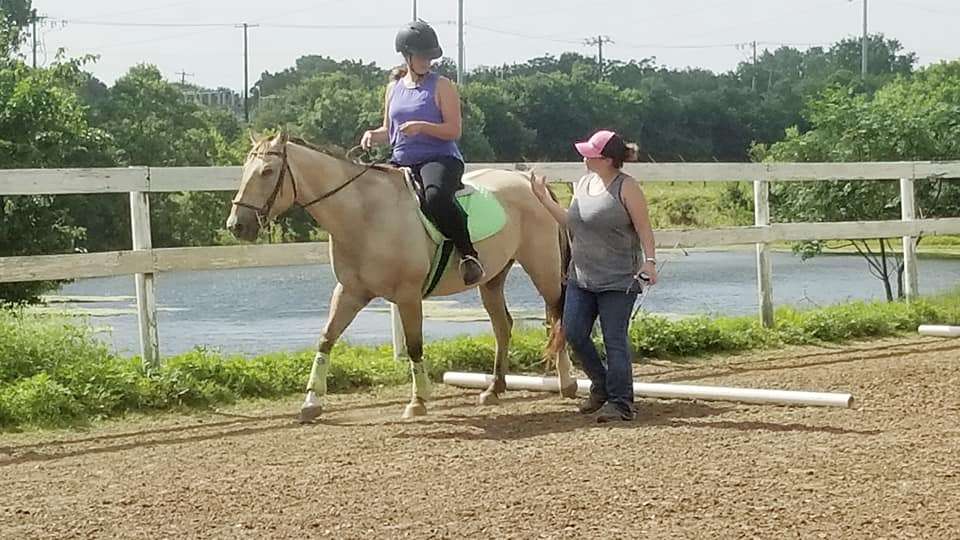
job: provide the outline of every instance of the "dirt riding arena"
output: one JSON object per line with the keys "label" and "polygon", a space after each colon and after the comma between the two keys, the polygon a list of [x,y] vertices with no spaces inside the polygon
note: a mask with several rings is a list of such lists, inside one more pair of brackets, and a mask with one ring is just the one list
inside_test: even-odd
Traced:
{"label": "dirt riding arena", "polygon": [[660,363],[639,370],[647,381],[852,392],[858,401],[853,409],[797,408],[716,403],[642,400],[637,423],[598,425],[573,411],[573,403],[552,395],[515,393],[498,408],[474,407],[476,392],[445,388],[427,418],[410,422],[399,421],[406,390],[391,389],[372,394],[333,397],[321,424],[300,427],[292,419],[299,400],[246,406],[215,414],[130,420],[82,433],[0,436],[0,535],[4,538],[599,538],[960,538],[960,342],[932,338],[877,342],[835,349],[801,349],[726,359],[694,366]]}

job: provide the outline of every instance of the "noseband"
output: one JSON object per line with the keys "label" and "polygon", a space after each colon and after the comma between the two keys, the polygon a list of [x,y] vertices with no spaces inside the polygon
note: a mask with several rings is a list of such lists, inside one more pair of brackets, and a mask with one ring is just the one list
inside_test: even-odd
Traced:
{"label": "noseband", "polygon": [[268,216],[276,200],[285,179],[289,176],[294,198],[294,203],[305,209],[334,195],[358,179],[372,168],[374,164],[367,164],[362,171],[339,186],[304,204],[298,203],[298,193],[297,184],[289,165],[286,149],[286,144],[283,151],[269,151],[251,155],[260,157],[269,156],[281,156],[281,168],[275,185],[270,195],[262,207],[255,206],[244,202],[238,198],[233,200],[232,205],[248,208],[256,212],[258,221],[261,225]]}

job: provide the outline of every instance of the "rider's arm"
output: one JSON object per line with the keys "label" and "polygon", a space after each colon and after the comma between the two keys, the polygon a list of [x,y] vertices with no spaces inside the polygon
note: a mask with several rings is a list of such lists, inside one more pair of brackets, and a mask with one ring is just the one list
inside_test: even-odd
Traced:
{"label": "rider's arm", "polygon": [[389,142],[389,100],[393,86],[398,82],[392,81],[386,87],[384,98],[384,114],[382,126],[370,131],[373,142],[380,144],[385,144]]}
{"label": "rider's arm", "polygon": [[442,123],[421,122],[422,126],[420,132],[437,138],[447,140],[455,140],[460,138],[462,131],[462,122],[460,97],[454,83],[445,77],[439,77],[437,83],[437,98],[442,117]]}

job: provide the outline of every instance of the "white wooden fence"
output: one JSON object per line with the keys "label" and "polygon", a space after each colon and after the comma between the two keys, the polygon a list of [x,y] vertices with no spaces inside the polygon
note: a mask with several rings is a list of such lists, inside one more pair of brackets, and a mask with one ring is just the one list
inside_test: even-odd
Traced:
{"label": "white wooden fence", "polygon": [[[627,164],[626,171],[645,182],[684,181],[710,182],[752,181],[754,186],[755,226],[656,231],[657,247],[684,247],[756,244],[758,292],[761,322],[769,327],[773,324],[772,280],[768,244],[779,241],[858,239],[902,237],[907,300],[917,297],[916,238],[925,235],[960,234],[960,218],[915,220],[914,180],[928,178],[960,179],[960,162],[870,162],[862,163],[703,163]],[[9,257],[0,257],[0,282],[10,282],[124,275],[135,274],[142,357],[149,364],[160,362],[153,274],[170,271],[294,265],[329,262],[328,247],[324,242],[309,243],[171,248],[152,248],[148,192],[211,191],[234,191],[239,184],[240,167],[190,167],[156,168],[136,167],[129,168],[0,170],[0,195],[130,193],[133,250],[128,251]],[[849,180],[879,181],[900,179],[902,220],[825,223],[770,223],[769,182]],[[577,180],[585,172],[581,163],[542,163],[520,164],[468,164],[467,171],[486,167],[525,170],[533,168],[557,183]],[[394,345],[397,351],[403,344],[395,332]]]}

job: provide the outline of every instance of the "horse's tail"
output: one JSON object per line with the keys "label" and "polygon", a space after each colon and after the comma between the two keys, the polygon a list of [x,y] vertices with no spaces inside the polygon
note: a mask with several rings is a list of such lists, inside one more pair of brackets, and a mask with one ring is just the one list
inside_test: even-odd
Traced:
{"label": "horse's tail", "polygon": [[[562,318],[566,292],[566,274],[571,258],[571,251],[567,227],[561,224],[558,231],[558,245],[560,252],[560,267],[559,272],[561,279],[560,295],[555,305],[548,305],[547,310],[550,327],[547,344],[544,354],[546,361],[564,350],[566,343]],[[550,196],[555,202],[559,202],[555,193],[547,185]]]}

